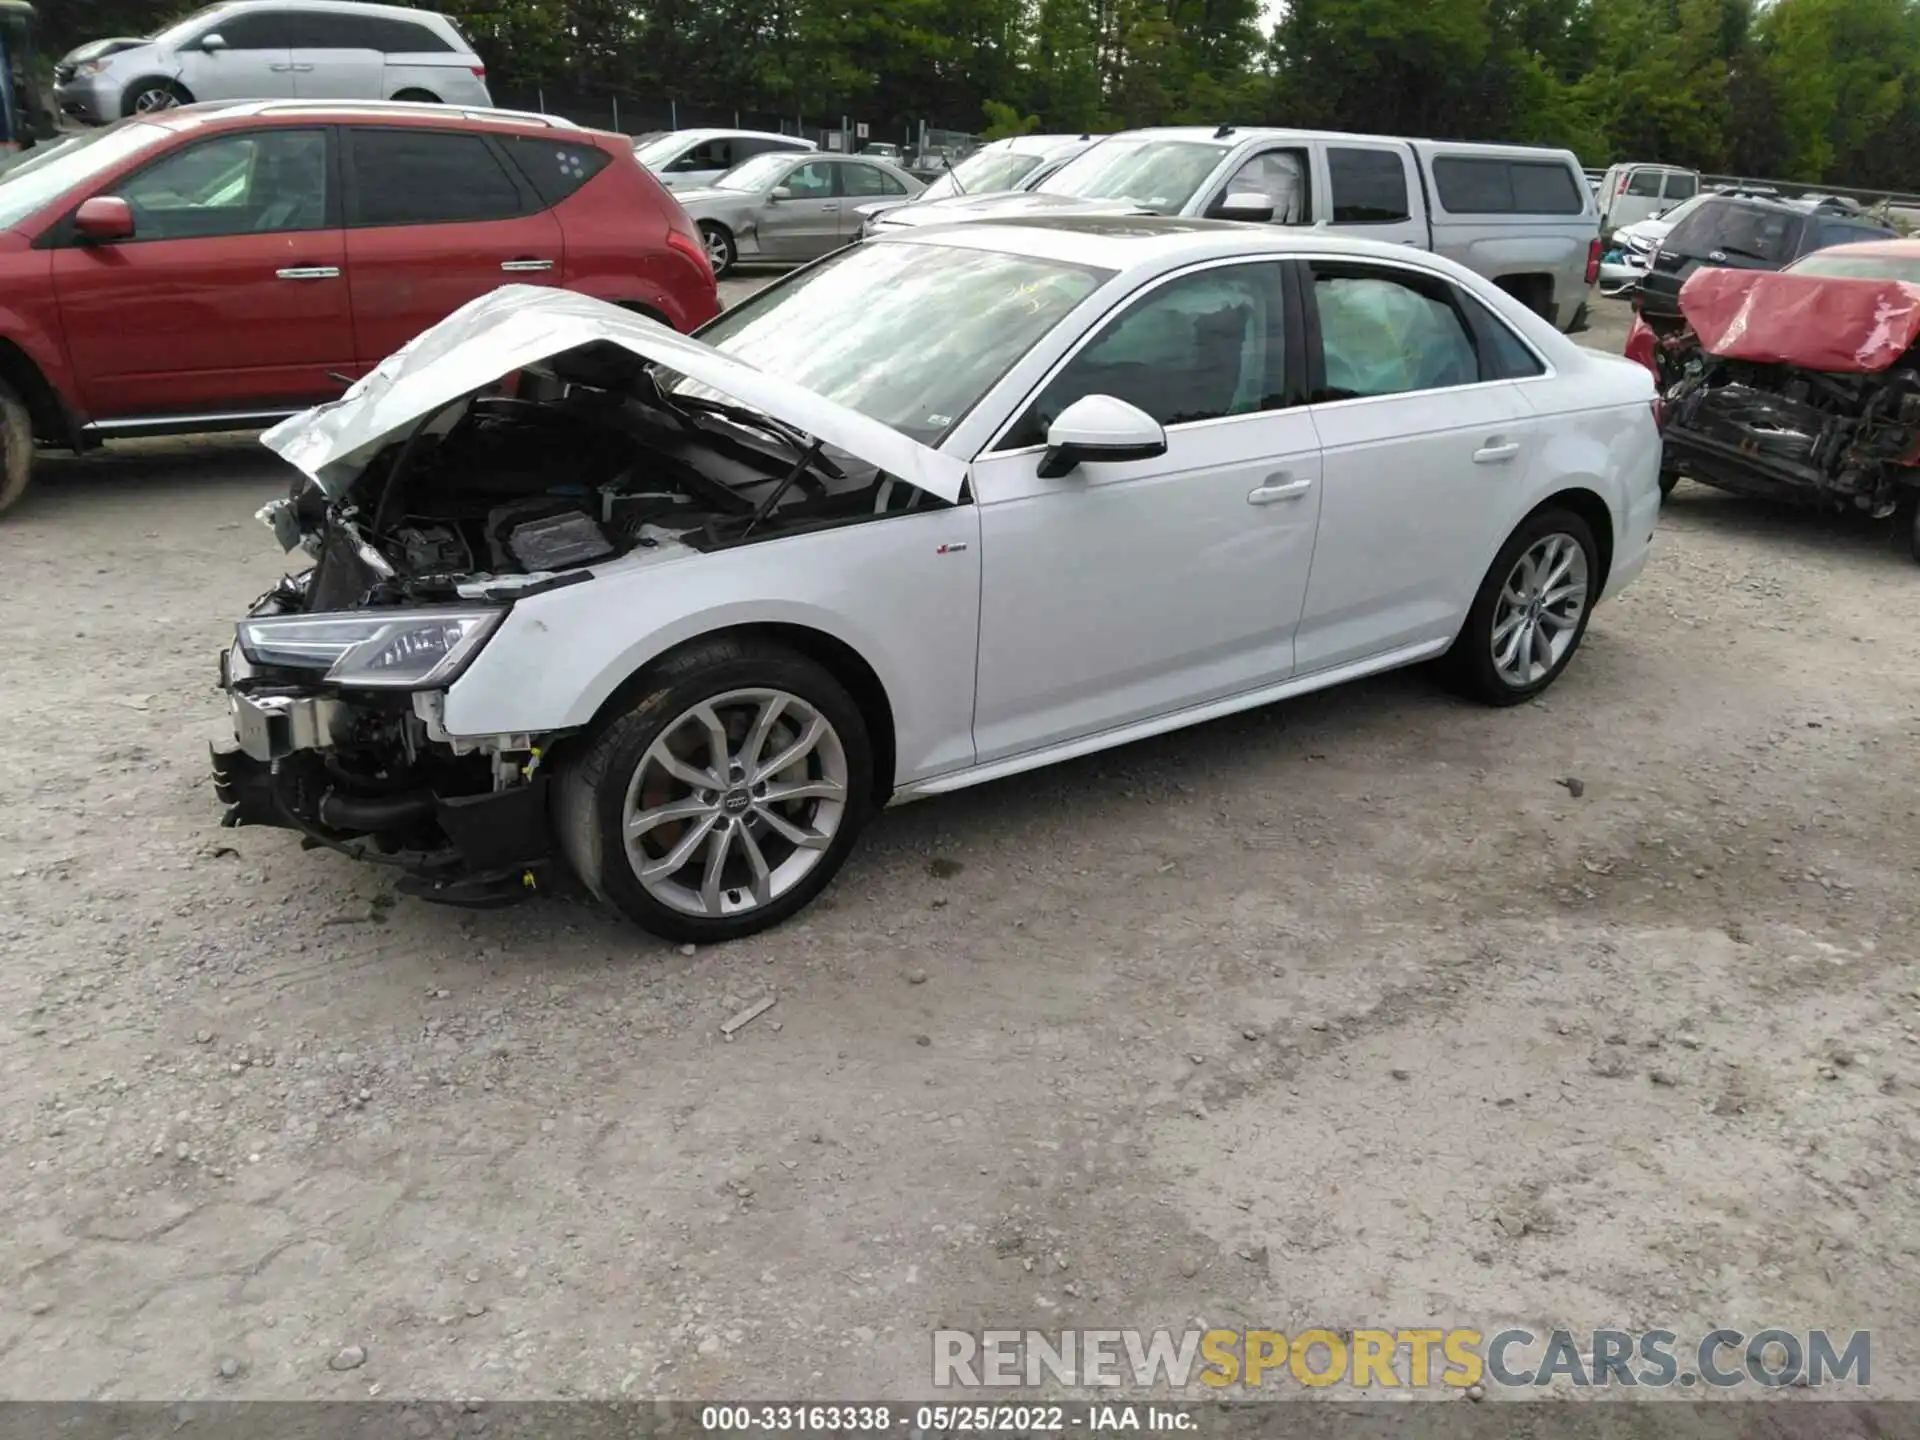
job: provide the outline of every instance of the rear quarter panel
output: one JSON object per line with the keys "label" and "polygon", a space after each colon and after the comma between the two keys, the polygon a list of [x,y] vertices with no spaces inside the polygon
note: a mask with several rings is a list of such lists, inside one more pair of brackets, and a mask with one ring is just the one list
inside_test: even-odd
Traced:
{"label": "rear quarter panel", "polygon": [[700,249],[698,233],[667,189],[633,157],[630,145],[616,137],[602,144],[613,156],[610,164],[552,211],[561,222],[566,250],[562,287],[614,303],[640,305],[662,314],[676,330],[686,334],[719,314],[718,288],[703,258],[670,248],[667,233],[677,228],[697,253]]}

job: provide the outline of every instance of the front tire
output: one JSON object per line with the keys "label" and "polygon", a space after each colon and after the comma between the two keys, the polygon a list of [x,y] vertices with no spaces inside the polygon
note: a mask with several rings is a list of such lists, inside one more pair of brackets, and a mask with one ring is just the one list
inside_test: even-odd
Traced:
{"label": "front tire", "polygon": [[34,454],[34,443],[30,413],[18,394],[8,385],[0,382],[0,515],[4,513],[24,495],[30,483]]}
{"label": "front tire", "polygon": [[123,93],[121,111],[123,117],[165,110],[192,103],[193,97],[185,88],[174,81],[163,77],[148,77],[131,83]]}
{"label": "front tire", "polygon": [[1517,528],[1488,570],[1445,663],[1449,678],[1462,693],[1491,706],[1520,704],[1545,690],[1567,666],[1582,640],[1600,585],[1599,553],[1589,525],[1573,511],[1551,508],[1533,514]]}
{"label": "front tire", "polygon": [[1663,500],[1671,495],[1682,477],[1677,470],[1662,468],[1659,477],[1659,490]]}
{"label": "front tire", "polygon": [[[1894,522],[1895,527],[1894,536],[1896,545],[1903,546],[1916,562],[1920,562],[1920,490],[1910,490],[1902,497],[1895,511]],[[0,497],[0,509],[4,509],[4,499]]]}
{"label": "front tire", "polygon": [[562,848],[576,874],[593,892],[648,932],[676,942],[715,943],[748,936],[787,920],[822,891],[841,867],[873,809],[873,759],[864,717],[845,690],[823,667],[793,651],[762,642],[722,638],[692,645],[659,665],[636,703],[606,724],[560,776],[555,817]]}
{"label": "front tire", "polygon": [[397,102],[410,102],[415,103],[438,104],[442,103],[439,96],[427,90],[416,88],[408,88],[400,91],[394,95],[393,99]]}
{"label": "front tire", "polygon": [[715,222],[700,222],[699,229],[716,280],[724,277],[734,268],[737,261],[737,248],[731,232],[725,227]]}

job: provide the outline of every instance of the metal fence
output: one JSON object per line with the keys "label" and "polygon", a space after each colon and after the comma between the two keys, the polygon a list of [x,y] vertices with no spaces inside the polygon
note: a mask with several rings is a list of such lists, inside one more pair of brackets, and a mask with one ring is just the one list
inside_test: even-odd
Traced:
{"label": "metal fence", "polygon": [[924,121],[882,125],[851,114],[776,113],[764,110],[693,104],[612,94],[543,88],[525,89],[494,88],[494,103],[504,108],[557,115],[594,128],[635,135],[691,128],[751,129],[802,136],[826,148],[856,150],[877,143],[895,144],[910,155],[933,148],[956,157],[969,151],[979,143],[969,132],[934,128]]}

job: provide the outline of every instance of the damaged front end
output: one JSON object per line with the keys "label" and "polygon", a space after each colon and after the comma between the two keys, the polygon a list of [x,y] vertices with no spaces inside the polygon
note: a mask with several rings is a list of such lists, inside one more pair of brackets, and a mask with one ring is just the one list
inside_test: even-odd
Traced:
{"label": "damaged front end", "polygon": [[304,473],[289,496],[259,512],[286,550],[313,560],[255,603],[219,664],[233,727],[213,744],[213,771],[227,826],[273,825],[299,832],[307,844],[403,870],[408,892],[453,903],[496,903],[536,889],[554,856],[547,797],[550,752],[570,731],[461,735],[446,728],[448,692],[514,609],[558,588],[590,582],[605,567],[660,563],[957,499],[965,468],[876,422],[644,319],[579,296],[512,286],[468,306],[391,357],[339,400],[269,430],[262,442]]}
{"label": "damaged front end", "polygon": [[1671,473],[1739,494],[1885,517],[1913,503],[1920,481],[1920,288],[1893,281],[1705,270],[1690,278],[1680,297],[1690,327],[1682,334],[1639,347],[1661,383],[1665,463]]}

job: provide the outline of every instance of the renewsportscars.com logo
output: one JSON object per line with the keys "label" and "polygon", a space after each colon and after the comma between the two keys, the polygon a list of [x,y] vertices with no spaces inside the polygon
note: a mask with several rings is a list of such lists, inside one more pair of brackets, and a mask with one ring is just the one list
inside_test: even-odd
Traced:
{"label": "renewsportscars.com logo", "polygon": [[1190,1387],[1343,1386],[1358,1390],[1551,1386],[1644,1388],[1818,1385],[1842,1381],[1863,1387],[1871,1382],[1871,1332],[1719,1329],[1688,1343],[1669,1330],[1558,1330],[1372,1329],[1309,1328],[1290,1335],[1276,1330],[1035,1330],[935,1331],[932,1338],[933,1385],[943,1388],[1127,1387],[1181,1391]]}

